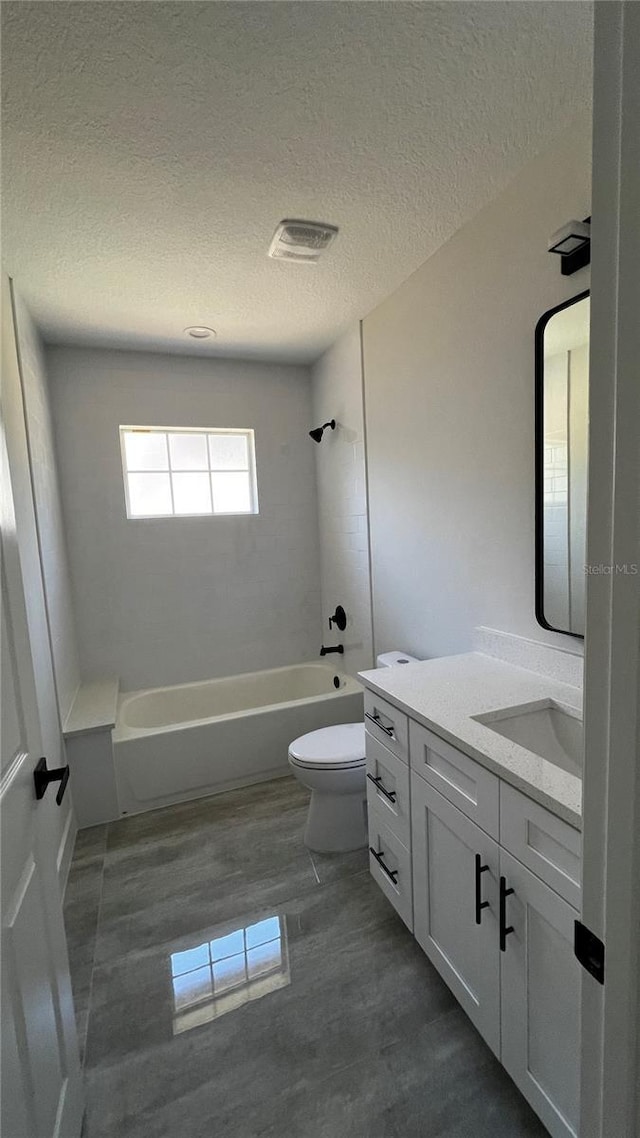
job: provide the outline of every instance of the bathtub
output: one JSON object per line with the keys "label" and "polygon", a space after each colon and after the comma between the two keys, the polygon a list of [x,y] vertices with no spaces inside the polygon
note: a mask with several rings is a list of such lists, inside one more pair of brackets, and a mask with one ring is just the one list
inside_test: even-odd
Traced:
{"label": "bathtub", "polygon": [[336,723],[363,719],[363,692],[357,681],[336,673],[335,669],[325,663],[309,663],[184,685],[120,694],[116,725],[113,734],[113,755],[118,802],[121,814],[137,813],[288,774],[288,744],[301,734]]}

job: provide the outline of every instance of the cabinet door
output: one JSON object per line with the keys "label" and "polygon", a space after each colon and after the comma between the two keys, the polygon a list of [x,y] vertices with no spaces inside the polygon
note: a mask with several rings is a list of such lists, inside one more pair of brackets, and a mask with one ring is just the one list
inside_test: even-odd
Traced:
{"label": "cabinet door", "polygon": [[575,1138],[578,1129],[579,1105],[580,1001],[581,970],[573,951],[574,921],[579,915],[568,903],[510,855],[501,849],[500,857],[505,886],[514,892],[505,899],[505,924],[513,930],[506,938],[501,958],[502,1004],[502,1063],[554,1138]]}
{"label": "cabinet door", "polygon": [[414,914],[414,935],[495,1054],[500,1056],[500,955],[498,949],[498,897],[499,853],[497,843],[413,771],[411,781]]}

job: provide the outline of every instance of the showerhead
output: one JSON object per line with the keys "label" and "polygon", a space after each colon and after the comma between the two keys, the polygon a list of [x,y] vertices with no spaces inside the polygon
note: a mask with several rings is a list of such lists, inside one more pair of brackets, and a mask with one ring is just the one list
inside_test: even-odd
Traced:
{"label": "showerhead", "polygon": [[310,437],[319,444],[322,439],[324,431],[329,426],[331,430],[335,430],[336,424],[335,419],[332,419],[320,427],[312,429],[309,433]]}

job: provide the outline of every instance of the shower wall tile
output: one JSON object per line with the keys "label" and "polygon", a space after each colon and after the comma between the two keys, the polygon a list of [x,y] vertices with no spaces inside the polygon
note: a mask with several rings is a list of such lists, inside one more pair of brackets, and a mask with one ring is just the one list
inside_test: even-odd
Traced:
{"label": "shower wall tile", "polygon": [[[353,675],[362,669],[371,667],[373,662],[365,455],[360,327],[357,323],[325,353],[312,369],[314,425],[336,418],[336,431],[327,430],[315,450],[317,479],[321,557],[323,637],[325,644],[345,643],[344,670]],[[346,609],[348,623],[345,632],[329,631],[328,622],[338,603]]]}
{"label": "shower wall tile", "polygon": [[[318,659],[320,644],[320,565],[314,446],[307,433],[313,423],[310,371],[304,367],[147,353],[54,346],[48,350],[64,512],[67,526],[83,678],[89,679],[111,674],[120,675],[122,690],[169,685]],[[255,429],[259,515],[131,520],[126,518],[119,438],[120,424],[251,428]]]}

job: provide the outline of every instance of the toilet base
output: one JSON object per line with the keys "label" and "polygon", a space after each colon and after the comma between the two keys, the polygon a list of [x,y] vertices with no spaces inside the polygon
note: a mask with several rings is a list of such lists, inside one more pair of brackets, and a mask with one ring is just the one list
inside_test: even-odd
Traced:
{"label": "toilet base", "polygon": [[365,847],[368,841],[367,827],[366,796],[355,794],[333,794],[312,790],[308,815],[304,835],[305,846],[317,852],[332,853],[347,852]]}

